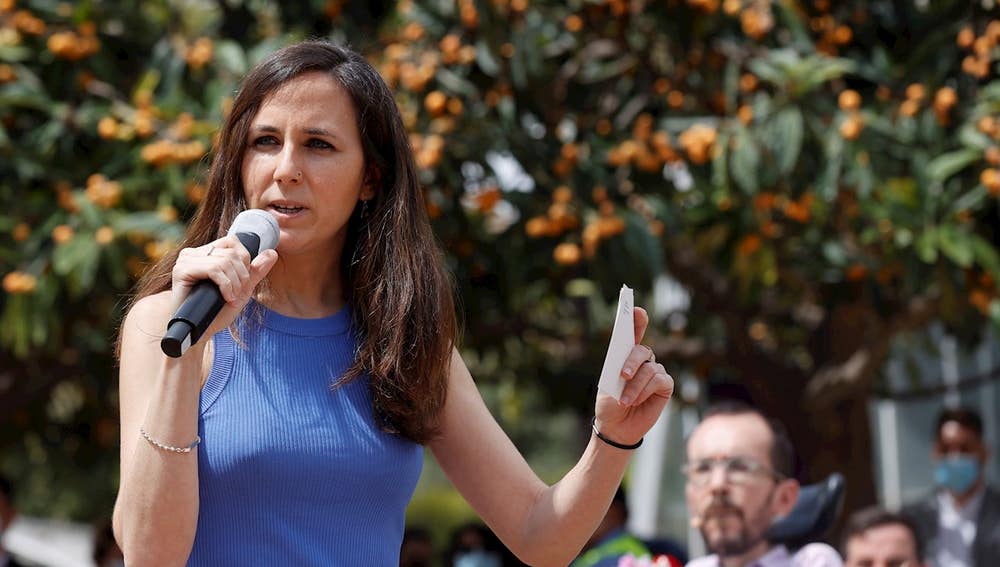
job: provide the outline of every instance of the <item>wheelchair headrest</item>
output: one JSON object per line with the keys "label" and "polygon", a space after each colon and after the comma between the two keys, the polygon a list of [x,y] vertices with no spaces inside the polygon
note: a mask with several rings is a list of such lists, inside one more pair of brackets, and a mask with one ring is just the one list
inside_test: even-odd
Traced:
{"label": "wheelchair headrest", "polygon": [[781,543],[793,549],[821,539],[834,523],[842,508],[845,481],[841,473],[833,473],[823,481],[801,487],[797,501],[790,513],[776,521],[769,529],[767,533],[768,540],[774,543]]}

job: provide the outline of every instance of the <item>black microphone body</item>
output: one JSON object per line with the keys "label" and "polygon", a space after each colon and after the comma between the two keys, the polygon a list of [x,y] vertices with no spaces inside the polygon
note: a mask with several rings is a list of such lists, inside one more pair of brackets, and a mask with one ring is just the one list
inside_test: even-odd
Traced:
{"label": "black microphone body", "polygon": [[[168,323],[167,332],[161,340],[161,348],[166,355],[176,358],[180,357],[187,348],[197,342],[225,304],[223,297],[217,285],[212,280],[203,280],[194,285],[189,295]],[[251,260],[257,256],[261,237],[252,233],[235,233],[237,237],[250,254]]]}
{"label": "black microphone body", "polygon": [[[161,341],[161,349],[167,355],[174,358],[180,357],[188,348],[199,340],[225,304],[223,297],[217,285],[212,280],[202,280],[194,285],[190,293],[168,323],[167,330]],[[279,230],[276,220],[265,211],[250,209],[239,214],[229,232],[230,236],[234,234],[249,253],[252,261],[261,250],[272,249],[277,246]]]}

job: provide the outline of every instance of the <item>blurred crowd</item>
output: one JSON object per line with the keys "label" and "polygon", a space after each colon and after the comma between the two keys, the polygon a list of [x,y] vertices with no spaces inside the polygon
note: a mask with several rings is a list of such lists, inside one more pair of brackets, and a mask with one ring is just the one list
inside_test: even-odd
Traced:
{"label": "blurred crowd", "polygon": [[[938,417],[929,449],[934,459],[935,489],[923,498],[894,511],[875,506],[840,517],[843,482],[835,478],[803,487],[796,477],[796,453],[782,424],[743,402],[724,402],[709,408],[686,442],[685,489],[690,525],[701,533],[708,555],[690,558],[681,542],[637,537],[628,531],[628,507],[624,488],[618,490],[603,520],[571,567],[807,567],[989,567],[1000,561],[1000,492],[985,479],[985,466],[991,454],[980,415],[968,408],[945,409]],[[400,567],[506,567],[523,565],[484,524],[470,521],[452,530],[443,549],[436,541],[429,526],[408,525],[400,552]],[[97,567],[117,567],[125,564],[107,519],[94,526],[92,558]],[[17,517],[12,483],[0,476],[0,536]],[[0,547],[0,567],[30,566]],[[841,535],[831,543],[832,532]]]}
{"label": "blurred crowd", "polygon": [[[690,558],[681,542],[637,537],[628,531],[628,509],[624,488],[618,491],[599,527],[570,567],[786,567],[986,567],[1000,564],[1000,493],[985,479],[985,467],[990,455],[980,414],[965,408],[945,409],[938,417],[929,448],[935,461],[935,490],[895,511],[875,506],[842,516],[843,479],[838,475],[805,487],[796,478],[796,454],[783,425],[742,402],[724,402],[711,407],[687,440],[683,470],[686,480],[685,493],[691,526],[700,532],[708,555]],[[453,531],[444,550],[437,548],[429,528],[417,526],[408,527],[401,550],[400,567],[504,567],[522,565],[484,524],[470,522]]]}

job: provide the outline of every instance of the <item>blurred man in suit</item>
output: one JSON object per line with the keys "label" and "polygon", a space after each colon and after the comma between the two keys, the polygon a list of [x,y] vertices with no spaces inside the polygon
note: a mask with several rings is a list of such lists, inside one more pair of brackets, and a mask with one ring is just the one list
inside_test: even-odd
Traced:
{"label": "blurred man in suit", "polygon": [[983,437],[983,423],[978,413],[967,408],[945,409],[937,419],[932,455],[936,463],[934,473],[936,490],[921,501],[905,508],[902,512],[916,523],[920,537],[927,542],[929,563],[935,567],[994,567],[1000,559],[1000,493],[986,483],[984,471],[989,455],[989,449]]}

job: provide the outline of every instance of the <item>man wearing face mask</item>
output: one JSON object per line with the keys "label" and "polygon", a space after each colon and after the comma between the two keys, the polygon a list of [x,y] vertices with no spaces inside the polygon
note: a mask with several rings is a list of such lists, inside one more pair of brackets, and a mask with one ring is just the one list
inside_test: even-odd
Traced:
{"label": "man wearing face mask", "polygon": [[935,465],[934,475],[937,490],[924,500],[905,508],[903,513],[913,519],[923,540],[927,543],[929,563],[933,567],[994,567],[1000,557],[1000,493],[985,482],[984,469],[990,452],[984,441],[982,418],[975,412],[965,408],[945,410],[938,416],[933,454]]}

